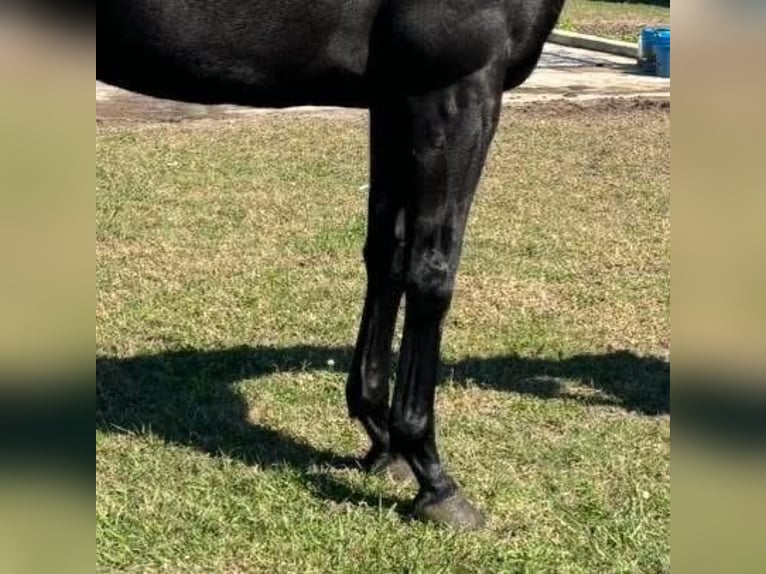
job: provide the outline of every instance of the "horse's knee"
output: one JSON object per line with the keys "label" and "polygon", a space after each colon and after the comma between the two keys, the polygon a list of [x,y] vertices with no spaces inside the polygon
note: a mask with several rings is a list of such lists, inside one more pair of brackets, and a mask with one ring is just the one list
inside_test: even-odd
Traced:
{"label": "horse's knee", "polygon": [[360,400],[360,405],[365,411],[369,412],[380,408],[381,404],[387,404],[388,400],[388,373],[383,371],[378,365],[374,364],[367,367],[367,372],[361,374],[365,382],[361,385]]}
{"label": "horse's knee", "polygon": [[379,411],[388,404],[388,373],[374,362],[364,366],[360,366],[358,370],[349,374],[346,386],[346,398],[350,416],[354,418],[364,415],[368,415]]}
{"label": "horse's knee", "polygon": [[406,288],[408,309],[418,314],[441,316],[448,310],[453,296],[454,280],[454,271],[447,256],[442,252],[436,249],[429,249],[412,255],[410,262],[406,282]]}

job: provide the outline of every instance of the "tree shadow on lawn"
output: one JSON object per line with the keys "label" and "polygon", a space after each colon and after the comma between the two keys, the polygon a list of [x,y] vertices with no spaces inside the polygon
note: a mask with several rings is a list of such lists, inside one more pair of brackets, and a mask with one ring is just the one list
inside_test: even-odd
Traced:
{"label": "tree shadow on lawn", "polygon": [[[232,385],[239,381],[257,378],[279,372],[322,371],[328,368],[327,361],[332,358],[336,363],[335,369],[348,370],[352,349],[345,347],[294,346],[286,348],[264,347],[240,347],[222,350],[183,350],[126,358],[96,358],[96,428],[112,433],[148,431],[169,442],[192,447],[215,456],[220,455],[265,467],[285,465],[297,469],[308,490],[320,499],[357,504],[395,506],[405,515],[400,500],[388,499],[361,493],[327,473],[310,471],[314,466],[354,467],[357,461],[313,446],[277,430],[253,423],[248,416],[249,406]],[[560,360],[550,360],[513,356],[469,359],[445,365],[443,370],[450,380],[459,384],[473,383],[483,387],[522,393],[544,398],[569,398],[593,404],[619,405],[642,414],[669,413],[669,364],[659,358],[641,357],[625,351],[596,355],[582,355]],[[567,387],[559,379],[574,379],[604,392],[593,395],[567,394]]]}

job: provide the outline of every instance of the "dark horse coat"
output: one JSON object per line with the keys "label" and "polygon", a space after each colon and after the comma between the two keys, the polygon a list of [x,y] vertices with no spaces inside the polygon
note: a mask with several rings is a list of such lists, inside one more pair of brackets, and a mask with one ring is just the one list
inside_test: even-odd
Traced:
{"label": "dark horse coat", "polygon": [[[230,103],[274,107],[305,104],[326,104],[370,108],[371,177],[367,241],[364,250],[368,281],[364,310],[346,391],[349,413],[363,424],[373,443],[363,462],[370,470],[412,471],[420,484],[414,511],[421,517],[469,528],[478,526],[482,519],[440,464],[434,433],[434,399],[442,326],[451,301],[469,209],[498,120],[502,93],[522,83],[535,67],[546,39],[561,12],[563,0],[98,0],[97,78],[148,95],[201,103]],[[389,405],[389,374],[393,331],[401,297],[406,301],[405,323],[393,399]]]}

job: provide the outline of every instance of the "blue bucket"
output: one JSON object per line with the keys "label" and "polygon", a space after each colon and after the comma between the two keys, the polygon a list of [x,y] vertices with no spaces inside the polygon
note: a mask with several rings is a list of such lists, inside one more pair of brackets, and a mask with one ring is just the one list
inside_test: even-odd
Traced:
{"label": "blue bucket", "polygon": [[643,28],[639,37],[638,46],[638,56],[639,66],[645,71],[655,73],[655,58],[654,51],[656,40],[656,29],[652,27]]}
{"label": "blue bucket", "polygon": [[665,78],[670,78],[670,29],[658,29],[655,40],[655,47],[656,75]]}

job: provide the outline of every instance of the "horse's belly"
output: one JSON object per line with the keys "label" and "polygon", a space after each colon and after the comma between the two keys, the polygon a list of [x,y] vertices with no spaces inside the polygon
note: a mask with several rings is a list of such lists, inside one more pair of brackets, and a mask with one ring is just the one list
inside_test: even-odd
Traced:
{"label": "horse's belly", "polygon": [[260,1],[226,0],[213,4],[191,0],[181,3],[169,0],[159,3],[149,0],[111,0],[102,7],[99,3],[97,77],[103,81],[151,95],[201,103],[235,103],[276,106],[314,103],[363,104],[369,35],[376,8],[376,0],[349,3],[338,0],[307,0]]}
{"label": "horse's belly", "polygon": [[227,103],[256,106],[279,107],[310,104],[327,105],[367,106],[367,82],[363,72],[338,66],[327,66],[308,70],[284,71],[278,74],[274,74],[248,62],[234,63],[230,62],[210,63],[201,69],[180,68],[158,60],[135,58],[129,62],[119,61],[111,63],[99,54],[96,79],[133,91],[152,96],[196,103],[211,104]]}

